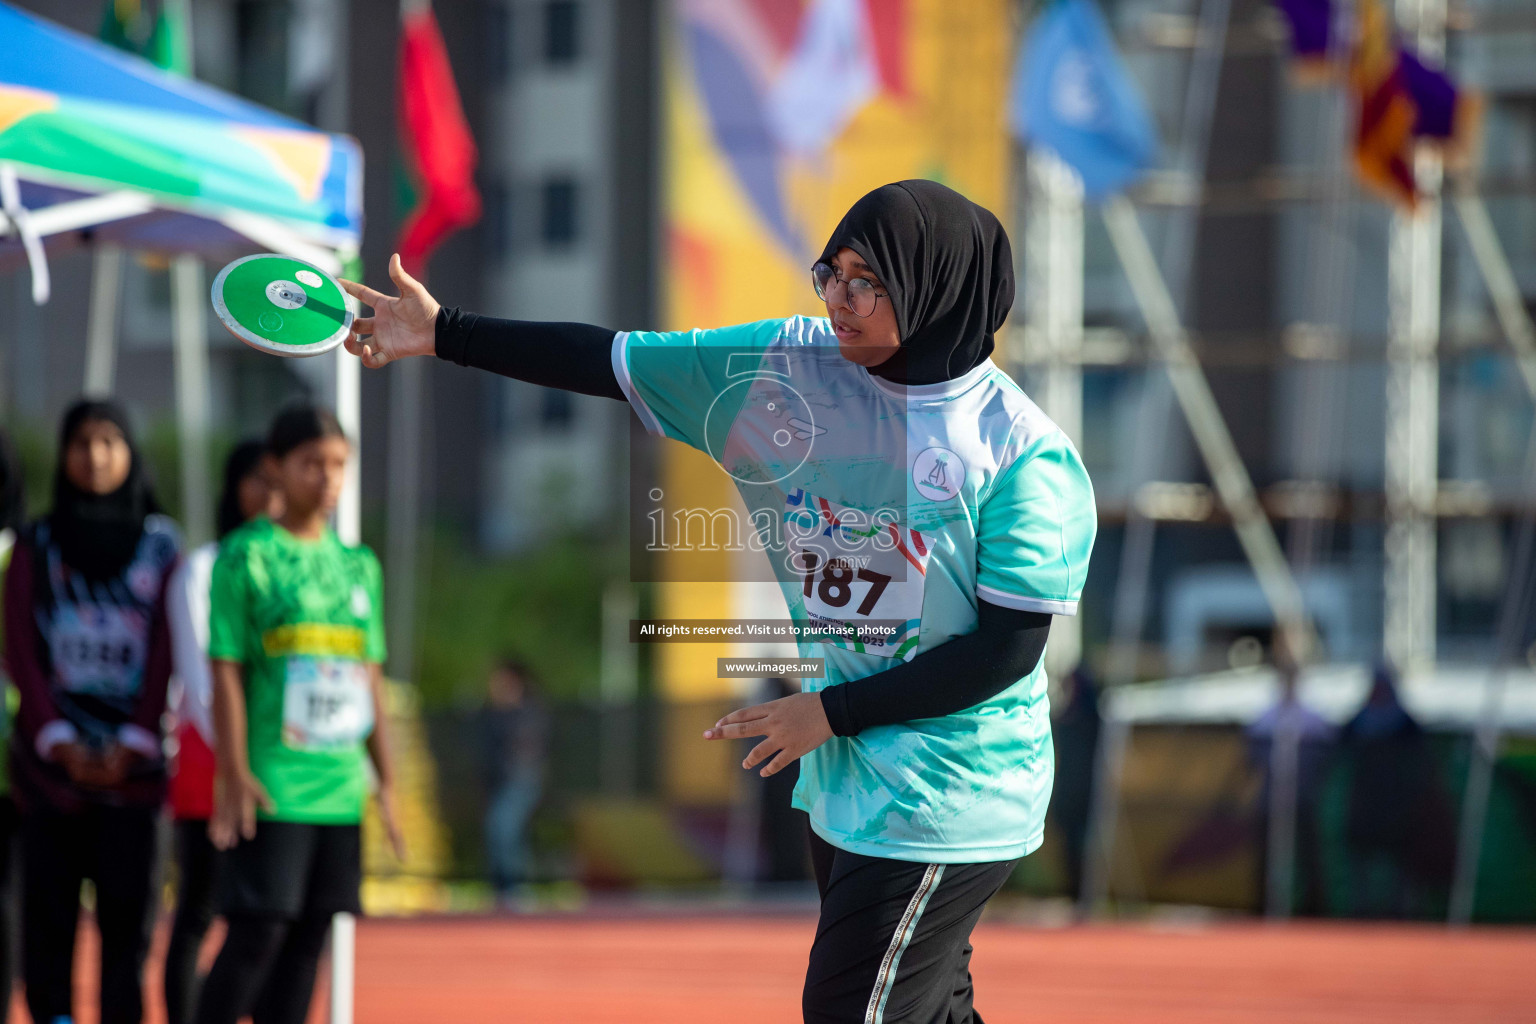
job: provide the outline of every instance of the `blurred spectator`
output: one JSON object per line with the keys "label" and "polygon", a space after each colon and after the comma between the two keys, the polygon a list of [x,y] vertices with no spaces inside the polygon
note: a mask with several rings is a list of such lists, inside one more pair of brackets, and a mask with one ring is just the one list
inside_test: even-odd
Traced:
{"label": "blurred spectator", "polygon": [[1270,877],[1272,841],[1284,842],[1284,831],[1274,832],[1289,817],[1293,872],[1288,889],[1298,914],[1321,917],[1325,910],[1321,848],[1317,817],[1317,807],[1329,759],[1335,745],[1336,729],[1332,724],[1300,701],[1298,694],[1298,666],[1278,650],[1279,696],[1276,703],[1248,727],[1250,760],[1263,776],[1257,811],[1257,851],[1259,891],[1262,905],[1271,913],[1289,914],[1290,908],[1273,906],[1274,880]]}
{"label": "blurred spectator", "polygon": [[[11,988],[15,967],[15,953],[12,940],[15,933],[15,840],[17,828],[17,813],[10,789],[8,748],[12,721],[16,708],[16,692],[6,675],[3,659],[0,659],[0,1020],[4,1015],[2,1010],[10,1005]],[[5,574],[17,535],[23,524],[25,513],[22,466],[7,436],[0,431],[0,578]],[[0,616],[0,651],[4,644],[4,620]]]}
{"label": "blurred spectator", "polygon": [[1454,863],[1454,820],[1426,734],[1400,701],[1395,673],[1385,664],[1376,666],[1368,699],[1342,731],[1342,747],[1351,771],[1345,839],[1349,857],[1353,915],[1407,917],[1426,911],[1425,903],[1432,894],[1444,894]]}
{"label": "blurred spectator", "polygon": [[[807,881],[810,877],[809,849],[807,841],[808,819],[806,813],[791,805],[792,794],[799,777],[799,760],[797,759],[783,769],[766,779],[758,780],[762,784],[759,824],[767,857],[762,880],[766,882],[792,882]],[[782,677],[771,677],[764,680],[761,704],[800,692],[800,688]],[[749,749],[760,740],[752,739],[746,745]]]}
{"label": "blurred spectator", "polygon": [[1055,777],[1048,815],[1061,835],[1064,845],[1068,892],[1074,900],[1081,900],[1087,837],[1092,811],[1093,784],[1101,722],[1098,687],[1086,666],[1079,665],[1064,678],[1061,699],[1052,723],[1052,735],[1055,753]]}
{"label": "blurred spectator", "polygon": [[[215,767],[211,680],[207,655],[211,578],[220,543],[211,541],[190,554],[173,577],[172,588],[183,600],[171,603],[171,626],[177,682],[175,697],[177,752],[171,769],[170,792],[177,874],[176,910],[166,955],[164,985],[169,1024],[189,1024],[195,1010],[198,985],[198,955],[214,914],[216,852],[207,832],[212,813]],[[281,494],[273,487],[264,462],[265,444],[250,439],[235,447],[226,461],[217,524],[220,539],[259,514],[271,518],[281,514]]]}
{"label": "blurred spectator", "polygon": [[490,675],[487,682],[487,698],[482,717],[484,764],[488,798],[484,827],[489,877],[501,904],[506,905],[529,876],[531,858],[528,839],[528,825],[542,795],[550,721],[536,682],[526,664],[514,659],[505,659]]}
{"label": "blurred spectator", "polygon": [[167,605],[170,577],[179,560],[176,528],[159,511],[124,413],[113,403],[86,400],[73,406],[64,418],[51,513],[21,534],[5,582],[5,664],[21,696],[10,754],[15,796],[20,813],[25,887],[22,930],[27,1004],[34,1022],[71,1017],[73,954],[84,878],[94,881],[96,918],[101,936],[100,1020],[105,1024],[138,1024],[142,1016],[141,974],[150,939],[160,808],[167,792],[161,728],[172,661]]}

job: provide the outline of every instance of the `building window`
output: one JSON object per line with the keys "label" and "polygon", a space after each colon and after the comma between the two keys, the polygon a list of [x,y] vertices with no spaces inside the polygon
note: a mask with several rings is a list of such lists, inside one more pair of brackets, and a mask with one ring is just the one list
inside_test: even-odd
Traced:
{"label": "building window", "polygon": [[484,226],[484,241],[487,255],[493,258],[505,258],[511,254],[514,243],[514,224],[511,191],[500,179],[492,178],[485,182],[482,192],[484,212],[482,222]]}
{"label": "building window", "polygon": [[513,8],[504,3],[491,3],[486,10],[486,76],[489,84],[500,85],[508,82],[513,72],[515,32]]}
{"label": "building window", "polygon": [[579,191],[576,181],[567,177],[559,177],[546,180],[542,185],[540,204],[540,240],[545,247],[556,248],[568,246],[577,241],[579,230]]}
{"label": "building window", "polygon": [[573,418],[572,392],[560,389],[544,389],[540,410],[542,424],[547,429],[563,429],[569,426]]}
{"label": "building window", "polygon": [[579,4],[573,0],[550,0],[544,6],[544,56],[546,64],[560,66],[572,64],[579,58],[580,19]]}

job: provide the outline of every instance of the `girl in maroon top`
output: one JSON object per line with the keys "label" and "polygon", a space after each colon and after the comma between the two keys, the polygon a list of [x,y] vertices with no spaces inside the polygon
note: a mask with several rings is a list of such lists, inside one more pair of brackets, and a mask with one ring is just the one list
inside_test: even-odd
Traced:
{"label": "girl in maroon top", "polygon": [[23,973],[31,1019],[46,1023],[71,1015],[71,970],[82,879],[93,879],[101,944],[101,1024],[138,1024],[143,1013],[140,978],[152,924],[158,817],[167,790],[161,727],[172,660],[166,605],[168,581],[179,559],[176,527],[158,511],[124,414],[111,402],[83,401],[71,408],[64,419],[51,514],[24,531],[15,548],[4,586],[5,662],[20,698],[10,754],[14,796],[20,812],[24,879]]}

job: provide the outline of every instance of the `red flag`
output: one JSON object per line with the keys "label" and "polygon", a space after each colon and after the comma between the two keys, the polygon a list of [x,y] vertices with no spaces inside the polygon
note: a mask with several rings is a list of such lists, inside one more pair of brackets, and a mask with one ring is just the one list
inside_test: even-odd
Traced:
{"label": "red flag", "polygon": [[400,55],[399,96],[402,141],[417,193],[417,202],[403,226],[398,251],[408,272],[419,273],[430,254],[446,236],[477,221],[481,212],[481,198],[472,178],[478,154],[465,117],[440,29],[429,3],[416,7],[407,3],[403,18]]}

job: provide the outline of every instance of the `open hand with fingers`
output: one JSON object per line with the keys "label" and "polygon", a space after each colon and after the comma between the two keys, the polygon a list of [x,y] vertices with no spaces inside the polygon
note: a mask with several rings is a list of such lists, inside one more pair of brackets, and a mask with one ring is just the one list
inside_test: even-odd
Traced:
{"label": "open hand with fingers", "polygon": [[741,766],[749,770],[772,756],[772,760],[758,773],[765,778],[775,774],[793,761],[817,748],[834,736],[818,693],[798,693],[762,704],[752,706],[732,712],[703,733],[705,739],[734,739],[761,736],[765,737],[747,756]]}
{"label": "open hand with fingers", "polygon": [[254,839],[256,832],[258,807],[272,814],[276,806],[262,784],[249,770],[220,773],[216,780],[213,813],[209,821],[208,834],[211,841],[218,850],[230,850],[242,840]]}
{"label": "open hand with fingers", "polygon": [[338,281],[345,291],[374,310],[372,316],[355,318],[351,336],[344,342],[348,352],[361,357],[364,366],[377,369],[403,357],[435,354],[435,322],[440,306],[423,285],[404,270],[398,254],[393,254],[389,266],[389,275],[399,292],[398,297],[392,297],[360,283],[344,280]]}

